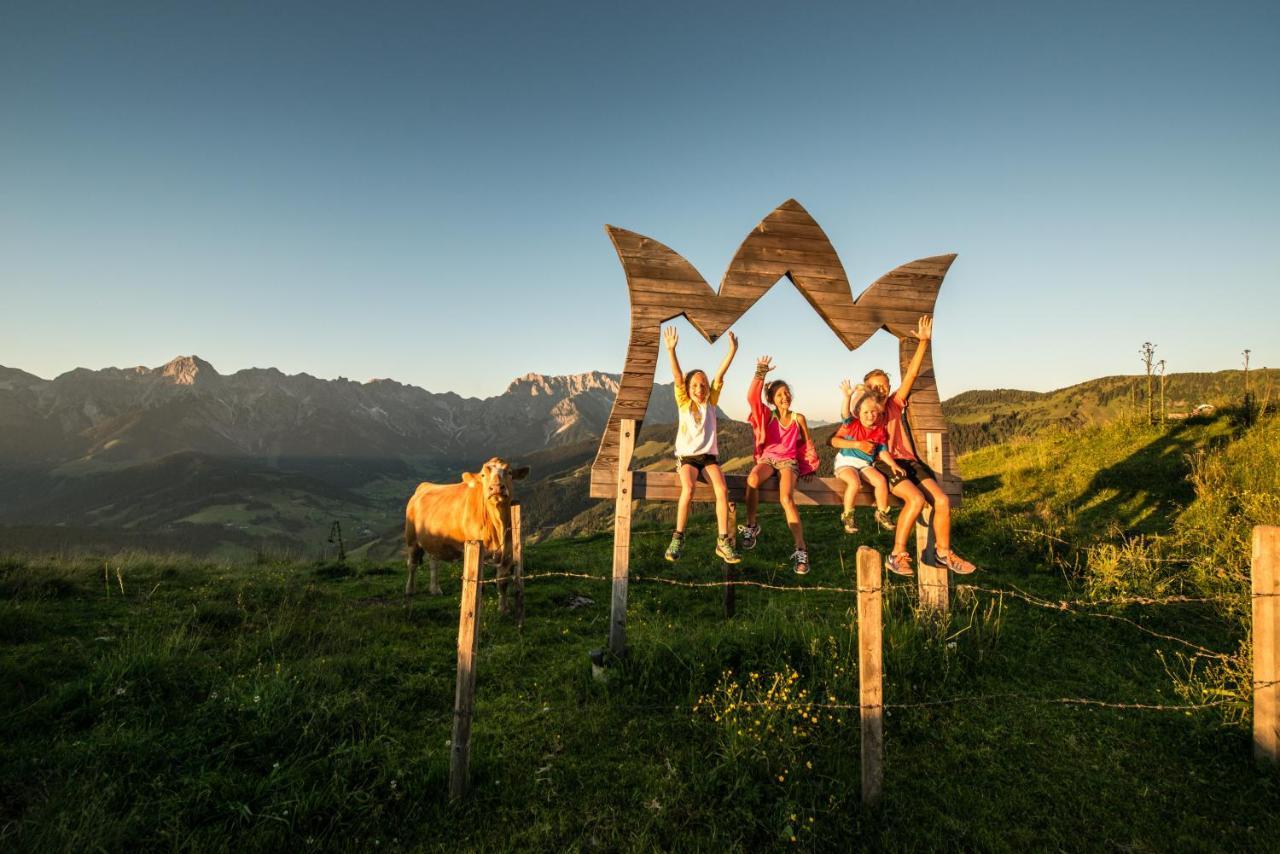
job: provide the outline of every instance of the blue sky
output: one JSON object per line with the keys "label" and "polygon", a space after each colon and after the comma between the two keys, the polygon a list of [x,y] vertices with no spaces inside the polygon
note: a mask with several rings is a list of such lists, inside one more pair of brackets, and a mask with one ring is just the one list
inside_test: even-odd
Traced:
{"label": "blue sky", "polygon": [[[1138,372],[1138,345],[1151,339],[1171,371],[1236,368],[1246,346],[1256,366],[1280,364],[1275,323],[1280,310],[1280,4],[1248,4],[659,4],[256,4],[6,2],[0,18],[0,363],[50,377],[75,367],[154,365],[195,352],[226,373],[253,365],[360,379],[388,376],[435,390],[490,397],[518,374],[621,370],[629,318],[624,276],[602,227],[607,222],[652,236],[686,255],[714,285],[749,228],[783,199],[798,198],[827,230],[857,291],[889,269],[920,256],[959,252],[937,304],[936,365],[943,395],[992,386],[1047,390],[1105,374]],[[754,356],[769,352],[796,387],[798,410],[830,418],[840,378],[895,361],[890,338],[846,353],[798,295],[784,282],[738,323],[742,360],[730,377],[729,412]],[[714,366],[720,355],[681,322],[684,364]]]}

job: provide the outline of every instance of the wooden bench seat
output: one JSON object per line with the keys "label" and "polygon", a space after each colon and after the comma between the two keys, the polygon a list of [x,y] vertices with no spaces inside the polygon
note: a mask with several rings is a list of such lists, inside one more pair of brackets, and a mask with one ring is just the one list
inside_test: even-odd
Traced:
{"label": "wooden bench seat", "polygon": [[[632,476],[633,499],[675,501],[679,499],[681,488],[678,474],[673,471],[633,471]],[[835,477],[813,477],[797,481],[796,505],[813,506],[842,506],[845,483]],[[598,498],[615,498],[616,473],[609,469],[592,469],[591,496]],[[747,475],[731,474],[725,476],[729,500],[740,503],[745,500]],[[760,489],[760,501],[764,503],[778,503],[778,482],[775,476]],[[694,491],[693,501],[714,502],[714,492],[709,484],[700,479]],[[873,491],[863,482],[855,500],[857,506],[874,506]],[[943,486],[955,505],[959,503],[961,484],[952,480],[943,480]],[[901,505],[901,501],[891,495],[891,503]]]}

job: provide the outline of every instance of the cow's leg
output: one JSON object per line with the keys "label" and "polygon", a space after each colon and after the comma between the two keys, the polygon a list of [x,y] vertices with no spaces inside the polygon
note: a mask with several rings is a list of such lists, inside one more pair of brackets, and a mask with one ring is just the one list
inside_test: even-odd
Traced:
{"label": "cow's leg", "polygon": [[405,590],[405,596],[413,595],[416,591],[415,579],[417,567],[421,564],[424,553],[423,549],[412,545],[409,549],[409,553],[407,561],[407,580]]}
{"label": "cow's leg", "polygon": [[430,575],[430,584],[429,591],[431,595],[441,595],[442,591],[439,585],[438,578],[438,563],[434,556],[428,555],[428,559]]}
{"label": "cow's leg", "polygon": [[505,561],[500,561],[496,569],[497,583],[499,594],[499,610],[501,614],[505,614],[509,613],[508,589],[511,571],[511,564]]}

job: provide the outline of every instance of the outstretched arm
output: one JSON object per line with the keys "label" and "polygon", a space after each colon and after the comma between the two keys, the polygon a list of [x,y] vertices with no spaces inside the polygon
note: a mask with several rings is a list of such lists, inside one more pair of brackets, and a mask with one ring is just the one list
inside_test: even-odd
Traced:
{"label": "outstretched arm", "polygon": [[669,326],[664,329],[664,342],[668,353],[676,389],[680,392],[685,393],[684,378],[676,352],[678,340],[678,333],[675,327]]}
{"label": "outstretched arm", "polygon": [[729,332],[729,349],[713,380],[713,386],[722,386],[724,378],[736,354],[738,347],[737,337],[733,332]]}
{"label": "outstretched arm", "polygon": [[920,318],[916,330],[910,334],[919,340],[917,348],[903,376],[902,383],[894,395],[900,405],[905,405],[908,397],[921,369],[932,335],[932,317],[925,315]]}
{"label": "outstretched arm", "polygon": [[853,387],[848,379],[843,379],[840,385],[840,389],[842,394],[842,404],[841,415],[842,421],[847,421],[851,418],[852,412],[851,404],[853,392]]}

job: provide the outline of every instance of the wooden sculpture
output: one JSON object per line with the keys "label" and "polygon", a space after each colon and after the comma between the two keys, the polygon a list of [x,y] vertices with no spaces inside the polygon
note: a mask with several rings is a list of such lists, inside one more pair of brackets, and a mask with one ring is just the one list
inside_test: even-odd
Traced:
{"label": "wooden sculpture", "polygon": [[[677,501],[681,490],[677,472],[629,472],[631,456],[651,395],[663,323],[681,314],[709,342],[714,342],[781,278],[788,278],[848,349],[854,350],[882,328],[899,338],[900,369],[904,371],[919,343],[910,336],[920,315],[932,315],[940,285],[956,255],[932,256],[905,264],[881,277],[854,299],[844,268],[823,229],[794,198],[771,212],[743,240],[715,292],[689,262],[664,244],[622,228],[606,226],[626,273],[631,305],[630,339],[621,383],[592,468],[590,496],[617,500],[610,646],[615,655],[625,653],[625,622],[631,503],[634,499]],[[962,493],[937,391],[931,353],[926,354],[906,411],[918,457],[933,468],[944,491],[958,504]],[[931,548],[929,528],[922,524],[917,533],[922,601],[945,610],[947,606],[947,572],[925,564]],[[833,478],[815,478],[797,483],[796,503],[840,505],[844,483]],[[745,492],[745,476],[726,476],[731,501],[741,501]],[[776,478],[760,489],[761,500],[777,500]],[[710,486],[699,482],[693,499],[713,500]],[[859,504],[871,503],[866,491],[859,494]]]}

